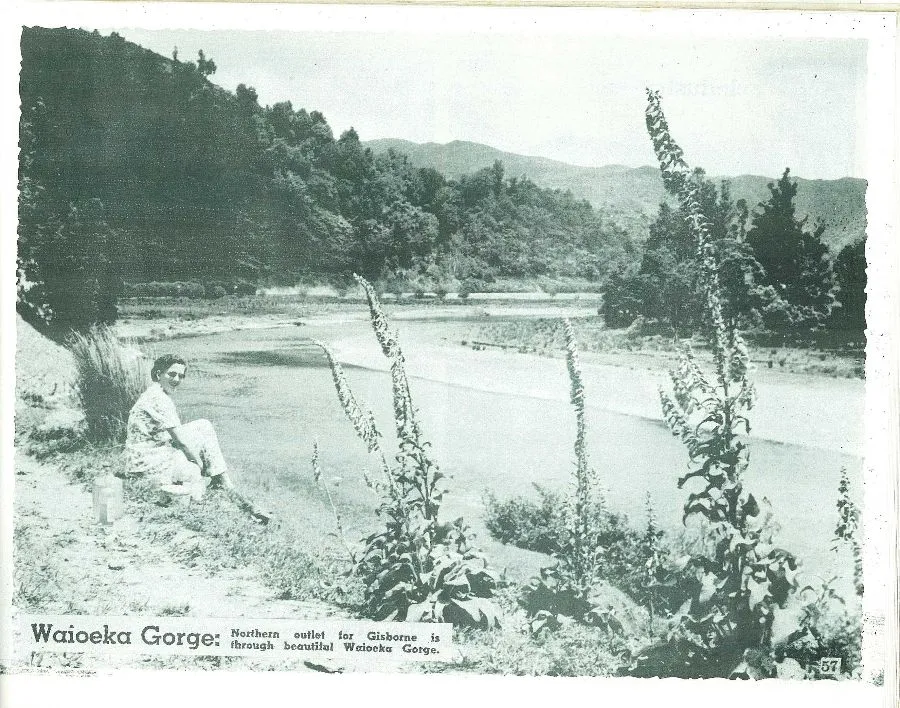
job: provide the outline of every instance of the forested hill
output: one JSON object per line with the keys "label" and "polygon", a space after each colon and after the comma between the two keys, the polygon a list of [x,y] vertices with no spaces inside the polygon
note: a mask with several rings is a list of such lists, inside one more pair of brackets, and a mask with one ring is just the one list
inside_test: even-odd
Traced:
{"label": "forested hill", "polygon": [[262,107],[253,88],[241,85],[233,93],[214,85],[214,57],[163,57],[113,35],[78,30],[26,28],[22,34],[20,260],[28,265],[30,278],[63,289],[81,287],[79,278],[112,283],[119,275],[130,281],[200,280],[292,282],[303,276],[343,277],[355,271],[372,278],[422,276],[432,282],[499,277],[577,277],[598,281],[629,253],[629,236],[598,209],[561,191],[539,188],[531,180],[506,175],[500,163],[449,180],[433,168],[418,168],[399,152],[374,155],[351,129],[336,138],[322,113],[285,102]]}
{"label": "forested hill", "polygon": [[[490,165],[497,160],[502,161],[509,176],[526,175],[540,186],[568,190],[575,196],[616,214],[620,224],[636,223],[635,218],[641,213],[652,217],[666,196],[658,168],[652,167],[629,168],[621,165],[594,167],[577,166],[543,157],[519,155],[474,142],[456,141],[444,144],[432,143],[417,143],[396,139],[377,139],[363,143],[377,153],[391,149],[405,153],[416,167],[432,167],[451,177],[472,172]],[[835,254],[845,245],[861,240],[866,227],[865,180],[852,178],[832,180],[814,180],[794,178],[798,185],[796,206],[799,216],[810,216],[810,222],[820,218],[827,227],[823,239]],[[767,184],[777,182],[777,177],[742,175],[735,177],[714,177],[714,181],[730,179],[734,199],[745,199],[751,208],[770,197]]]}

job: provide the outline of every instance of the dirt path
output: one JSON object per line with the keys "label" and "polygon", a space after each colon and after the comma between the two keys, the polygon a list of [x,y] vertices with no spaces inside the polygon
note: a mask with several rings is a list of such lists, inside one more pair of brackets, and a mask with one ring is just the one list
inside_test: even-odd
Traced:
{"label": "dirt path", "polygon": [[[62,471],[51,464],[43,464],[21,453],[16,460],[15,504],[16,542],[16,574],[22,602],[47,614],[120,615],[226,617],[322,618],[335,615],[335,608],[318,601],[278,600],[274,591],[263,584],[258,573],[250,568],[225,569],[211,576],[199,565],[189,565],[172,560],[174,549],[196,543],[196,534],[185,529],[167,544],[157,544],[146,538],[152,529],[142,528],[141,520],[128,513],[109,527],[93,521],[91,493],[82,485],[69,482]],[[15,657],[13,666],[20,670],[47,668],[89,671],[110,668],[222,668],[248,669],[253,667],[272,668],[274,662],[247,658],[189,657],[156,658],[137,656],[57,655],[49,654]],[[277,668],[304,670],[303,662],[281,662]]]}

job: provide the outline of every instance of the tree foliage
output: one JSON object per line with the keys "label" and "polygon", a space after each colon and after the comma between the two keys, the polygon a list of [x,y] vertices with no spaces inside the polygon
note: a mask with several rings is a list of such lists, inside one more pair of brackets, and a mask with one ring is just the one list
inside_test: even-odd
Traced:
{"label": "tree foliage", "polygon": [[[824,228],[821,224],[811,231],[795,215],[794,200],[797,189],[787,169],[778,183],[768,185],[772,196],[750,215],[745,200],[733,200],[729,183],[724,180],[718,188],[697,168],[683,178],[692,183],[709,226],[709,252],[718,272],[723,317],[743,327],[763,326],[779,332],[791,328],[807,329],[825,323],[834,305],[840,279],[835,277],[828,249],[822,239]],[[650,229],[639,266],[614,273],[610,279],[603,310],[608,325],[625,326],[638,317],[669,323],[678,332],[692,332],[699,324],[704,312],[700,275],[701,261],[691,240],[691,216],[680,203],[674,208],[664,201]],[[859,328],[861,303],[858,253],[847,247],[841,267],[848,286],[846,316],[833,318],[830,323],[850,329]]]}
{"label": "tree foliage", "polygon": [[797,220],[794,203],[798,185],[790,180],[790,170],[786,168],[778,183],[769,184],[770,198],[759,205],[759,210],[753,214],[751,226],[747,233],[747,240],[761,269],[760,284],[770,289],[773,303],[764,313],[767,323],[774,329],[783,329],[789,326],[811,326],[822,323],[829,315],[833,306],[837,289],[829,252],[822,240],[825,225],[819,224],[811,232],[806,226],[806,219]]}
{"label": "tree foliage", "polygon": [[[233,93],[211,83],[216,63],[201,52],[195,61],[165,58],[125,41],[115,33],[108,37],[79,30],[27,28],[22,34],[21,207],[23,247],[19,265],[34,282],[44,279],[62,230],[74,253],[84,253],[84,272],[93,274],[90,262],[103,263],[96,275],[102,281],[109,269],[128,282],[237,280],[291,282],[305,275],[345,278],[356,271],[373,280],[411,273],[439,281],[548,275],[599,280],[621,256],[623,232],[590,205],[563,192],[541,189],[525,178],[506,175],[502,163],[451,181],[432,169],[414,168],[403,153],[372,154],[352,128],[336,138],[323,114],[281,102],[261,107],[255,90],[241,83]],[[59,322],[81,328],[83,318],[58,314]],[[90,249],[80,247],[86,230],[96,232]],[[102,211],[85,209],[99,199]]]}
{"label": "tree foliage", "polygon": [[[613,326],[627,325],[637,316],[668,323],[679,333],[689,333],[698,326],[704,311],[700,274],[701,266],[691,230],[690,215],[680,203],[674,207],[662,201],[656,218],[650,227],[639,267],[630,274],[617,274],[611,281],[603,307],[607,323]],[[706,177],[703,169],[696,169],[687,177],[695,185],[701,206],[709,220],[710,256],[715,260],[720,278],[723,314],[726,318],[744,323],[751,322],[762,301],[755,286],[755,278],[759,268],[745,239],[748,210],[744,200],[733,201],[729,182],[723,180],[718,187]]]}
{"label": "tree foliage", "polygon": [[834,271],[839,287],[837,299],[840,306],[832,312],[832,327],[862,333],[865,329],[866,286],[867,282],[865,249],[866,241],[863,239],[843,247],[835,260]]}

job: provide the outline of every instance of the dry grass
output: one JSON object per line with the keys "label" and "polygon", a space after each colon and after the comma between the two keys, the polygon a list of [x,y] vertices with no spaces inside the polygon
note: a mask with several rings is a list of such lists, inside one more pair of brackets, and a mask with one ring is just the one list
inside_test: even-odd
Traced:
{"label": "dry grass", "polygon": [[68,347],[75,359],[76,375],[76,396],[85,417],[88,436],[93,442],[122,442],[125,438],[128,415],[136,400],[150,383],[149,368],[140,352],[121,343],[110,329],[105,327],[94,327],[87,334],[73,333],[68,341]]}

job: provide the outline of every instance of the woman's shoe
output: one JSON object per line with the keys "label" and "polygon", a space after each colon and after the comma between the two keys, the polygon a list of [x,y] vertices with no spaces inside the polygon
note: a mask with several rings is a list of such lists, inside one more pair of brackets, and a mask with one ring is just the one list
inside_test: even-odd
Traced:
{"label": "woman's shoe", "polygon": [[221,473],[211,477],[208,485],[210,489],[214,489],[219,488],[227,490],[234,490],[234,484],[227,473]]}
{"label": "woman's shoe", "polygon": [[228,490],[230,496],[240,510],[246,513],[256,521],[264,525],[269,523],[272,517],[271,513],[260,509],[233,488]]}

